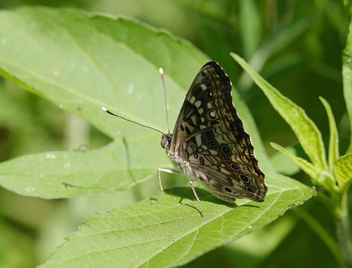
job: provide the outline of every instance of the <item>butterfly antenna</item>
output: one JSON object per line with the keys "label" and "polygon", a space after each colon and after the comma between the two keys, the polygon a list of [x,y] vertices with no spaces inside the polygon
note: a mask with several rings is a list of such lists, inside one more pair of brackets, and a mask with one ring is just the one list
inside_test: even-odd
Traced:
{"label": "butterfly antenna", "polygon": [[161,77],[163,85],[164,98],[165,106],[166,119],[168,131],[168,134],[170,134],[169,122],[168,115],[168,109],[167,102],[166,91],[165,84],[164,73],[162,68],[159,68],[159,73]]}
{"label": "butterfly antenna", "polygon": [[119,118],[132,123],[136,124],[140,126],[154,130],[162,134],[164,134],[163,132],[155,128],[141,124],[137,122],[131,120],[123,117],[119,115],[113,113],[106,108],[104,107],[102,107],[102,110],[111,115]]}

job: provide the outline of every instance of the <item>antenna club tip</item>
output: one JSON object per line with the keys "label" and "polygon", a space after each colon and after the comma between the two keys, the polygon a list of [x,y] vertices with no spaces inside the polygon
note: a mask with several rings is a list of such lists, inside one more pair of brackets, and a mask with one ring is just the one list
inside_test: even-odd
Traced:
{"label": "antenna club tip", "polygon": [[165,73],[164,72],[162,68],[159,68],[159,73],[161,76]]}
{"label": "antenna club tip", "polygon": [[107,112],[108,111],[107,108],[103,107],[101,107],[103,111]]}

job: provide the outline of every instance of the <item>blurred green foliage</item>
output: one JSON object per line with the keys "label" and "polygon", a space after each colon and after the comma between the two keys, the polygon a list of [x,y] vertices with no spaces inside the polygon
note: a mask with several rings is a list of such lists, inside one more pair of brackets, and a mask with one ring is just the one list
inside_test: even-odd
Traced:
{"label": "blurred green foliage", "polygon": [[[296,148],[297,140],[289,127],[273,108],[261,92],[249,79],[228,54],[232,51],[245,57],[259,73],[282,93],[305,110],[321,131],[325,144],[328,144],[329,128],[325,111],[318,98],[322,95],[331,105],[337,124],[340,136],[340,150],[344,155],[349,143],[349,127],[345,104],[343,99],[341,70],[342,66],[341,54],[345,44],[349,20],[342,1],[319,0],[311,1],[277,1],[273,0],[259,1],[206,0],[190,1],[183,0],[169,1],[144,0],[122,1],[103,0],[99,1],[83,0],[47,1],[4,1],[0,2],[0,8],[9,9],[24,5],[44,5],[59,8],[71,7],[111,14],[121,14],[137,18],[154,26],[164,28],[190,41],[223,66],[240,92],[254,117],[265,146],[270,156],[275,153],[269,142]],[[140,184],[131,191],[115,195],[95,195],[66,200],[44,200],[19,196],[0,188],[0,267],[30,267],[43,261],[82,220],[100,211],[145,198],[158,190],[156,179]],[[82,144],[89,143],[89,148],[96,148],[108,143],[110,139],[93,128],[88,128],[88,135],[84,133],[73,141],[69,129],[70,116],[46,101],[24,90],[0,77],[0,161],[30,153],[77,148]],[[337,262],[320,238],[293,212],[288,212],[273,224],[198,259],[185,266],[192,267],[211,267],[215,264],[227,267],[337,267]],[[334,225],[328,211],[314,198],[302,208],[324,225],[331,235],[335,237]],[[301,171],[292,176],[310,186],[310,179]],[[174,179],[165,180],[165,186],[180,185],[188,183]],[[296,151],[300,157],[307,158],[298,147]],[[291,172],[297,172],[296,168],[290,168]]]}

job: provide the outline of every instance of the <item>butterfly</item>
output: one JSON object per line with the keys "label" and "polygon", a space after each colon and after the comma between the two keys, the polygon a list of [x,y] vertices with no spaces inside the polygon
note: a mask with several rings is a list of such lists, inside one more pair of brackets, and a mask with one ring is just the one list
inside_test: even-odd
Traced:
{"label": "butterfly", "polygon": [[[179,114],[173,133],[162,133],[161,145],[165,150],[172,163],[184,174],[190,179],[190,185],[199,204],[201,216],[203,217],[202,207],[193,184],[194,181],[200,181],[208,191],[221,200],[231,203],[235,202],[237,198],[246,198],[258,202],[263,202],[267,192],[267,187],[265,183],[265,176],[258,166],[258,162],[254,154],[254,149],[249,135],[247,134],[232,102],[232,84],[228,76],[217,62],[211,61],[203,66],[196,76],[187,94]],[[172,173],[178,173],[169,169],[158,169],[158,175],[160,190],[159,198],[155,203],[160,201],[163,190],[160,173],[162,171]],[[116,116],[105,108],[102,109],[109,113]]]}

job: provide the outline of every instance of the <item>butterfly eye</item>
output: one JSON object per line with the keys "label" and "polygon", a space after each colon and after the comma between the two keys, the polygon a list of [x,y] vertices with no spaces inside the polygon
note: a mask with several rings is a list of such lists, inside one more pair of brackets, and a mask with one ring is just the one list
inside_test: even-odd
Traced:
{"label": "butterfly eye", "polygon": [[210,147],[214,147],[213,148],[218,146],[218,144],[216,140],[215,139],[211,139],[211,141],[210,139],[208,143]]}
{"label": "butterfly eye", "polygon": [[209,139],[214,137],[214,135],[212,131],[210,130],[204,132],[204,136]]}
{"label": "butterfly eye", "polygon": [[227,192],[231,193],[232,192],[230,188],[226,187],[224,188]]}
{"label": "butterfly eye", "polygon": [[223,158],[226,162],[232,161],[231,160],[231,159],[228,155],[224,155]]}
{"label": "butterfly eye", "polygon": [[231,150],[229,146],[227,145],[222,145],[221,148],[222,153],[227,154],[231,153]]}
{"label": "butterfly eye", "polygon": [[246,189],[248,192],[253,193],[254,190],[250,187],[247,186]]}
{"label": "butterfly eye", "polygon": [[233,170],[238,171],[240,169],[239,166],[234,163],[231,163],[230,166]]}
{"label": "butterfly eye", "polygon": [[214,97],[213,92],[209,90],[209,91],[206,92],[206,95],[208,99],[212,99]]}
{"label": "butterfly eye", "polygon": [[241,173],[240,178],[241,180],[246,183],[249,183],[249,179],[246,175],[242,174]]}

